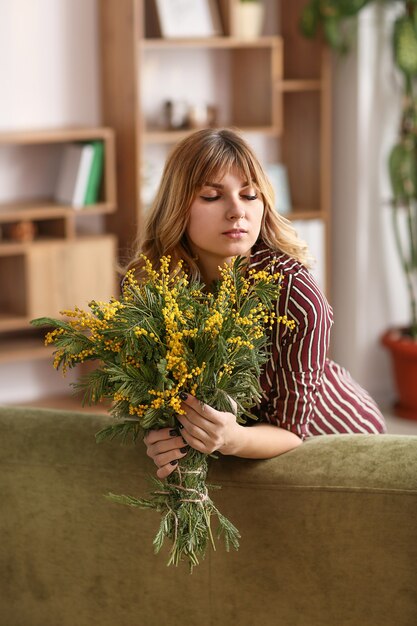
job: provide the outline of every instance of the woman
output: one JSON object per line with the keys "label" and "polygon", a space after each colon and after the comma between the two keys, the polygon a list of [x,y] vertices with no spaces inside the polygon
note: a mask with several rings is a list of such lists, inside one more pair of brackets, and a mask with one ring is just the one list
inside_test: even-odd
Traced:
{"label": "woman", "polygon": [[299,238],[288,220],[278,215],[274,207],[273,190],[256,156],[240,135],[229,129],[204,129],[194,133],[176,146],[166,163],[159,190],[149,214],[142,239],[139,243],[136,258],[129,266],[141,271],[140,253],[145,254],[155,266],[163,255],[171,255],[174,266],[182,258],[190,274],[200,277],[208,287],[219,277],[219,267],[237,255],[246,257],[249,269],[266,267],[273,261],[273,271],[282,273],[285,277],[276,315],[286,315],[297,323],[294,331],[277,324],[272,334],[272,351],[261,378],[262,399],[255,411],[260,420],[250,428],[238,424],[233,413],[222,412],[201,403],[191,395],[181,394],[184,415],[178,415],[179,431],[167,428],[149,432],[145,438],[148,454],[158,467],[157,476],[163,479],[170,474],[190,446],[204,453],[218,452],[248,458],[270,458],[294,449],[308,437],[328,434],[385,433],[384,420],[374,401],[351,377],[348,372],[327,358],[333,311],[308,269],[309,259],[307,247]]}

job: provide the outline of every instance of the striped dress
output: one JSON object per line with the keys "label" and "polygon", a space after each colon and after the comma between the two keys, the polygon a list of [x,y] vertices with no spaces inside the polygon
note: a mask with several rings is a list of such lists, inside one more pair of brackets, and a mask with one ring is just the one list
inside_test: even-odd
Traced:
{"label": "striped dress", "polygon": [[304,266],[285,254],[271,251],[264,243],[257,243],[252,250],[249,268],[264,269],[274,258],[274,271],[284,274],[282,291],[277,306],[277,316],[286,315],[297,323],[295,329],[290,330],[282,324],[275,325],[272,335],[271,356],[265,366],[261,377],[262,399],[254,412],[263,421],[275,424],[296,434],[304,439],[312,436],[330,434],[351,434],[355,433],[374,434],[386,432],[384,419],[376,404],[366,391],[357,384],[346,370],[327,358],[331,327],[333,322],[332,309],[312,276]]}

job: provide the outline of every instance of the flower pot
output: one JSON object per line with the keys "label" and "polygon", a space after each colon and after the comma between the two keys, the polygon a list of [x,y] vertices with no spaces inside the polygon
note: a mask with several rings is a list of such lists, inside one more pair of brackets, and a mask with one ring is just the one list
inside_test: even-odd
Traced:
{"label": "flower pot", "polygon": [[238,2],[235,6],[235,36],[239,38],[248,39],[256,39],[261,35],[263,27],[264,15],[264,4],[256,0],[252,2]]}
{"label": "flower pot", "polygon": [[382,344],[390,351],[395,380],[398,396],[398,400],[394,407],[396,414],[401,417],[417,420],[417,342],[407,335],[404,329],[389,329],[381,338]]}

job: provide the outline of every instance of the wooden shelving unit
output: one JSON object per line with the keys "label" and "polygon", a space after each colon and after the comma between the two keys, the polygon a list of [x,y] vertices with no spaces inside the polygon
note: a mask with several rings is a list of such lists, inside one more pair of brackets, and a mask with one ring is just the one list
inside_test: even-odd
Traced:
{"label": "wooden shelving unit", "polygon": [[0,203],[0,228],[15,223],[30,221],[34,225],[35,235],[32,240],[20,242],[0,237],[0,362],[46,358],[51,354],[42,345],[41,335],[30,327],[30,320],[39,316],[57,316],[60,309],[83,305],[94,296],[99,299],[108,299],[115,292],[116,284],[115,279],[116,237],[105,229],[99,233],[85,234],[79,226],[87,216],[112,214],[116,209],[115,150],[114,131],[108,128],[89,128],[81,127],[0,133],[0,147],[43,145],[51,148],[71,142],[102,140],[104,144],[104,173],[98,203],[78,210],[58,203],[52,197],[9,201]]}
{"label": "wooden shelving unit", "polygon": [[[320,220],[324,232],[326,289],[329,283],[330,181],[331,112],[330,107],[330,58],[322,42],[306,40],[299,32],[298,22],[305,0],[266,0],[274,16],[274,24],[268,23],[267,35],[251,40],[236,38],[234,17],[237,0],[217,0],[217,7],[222,20],[223,37],[164,39],[160,33],[154,0],[108,0],[99,4],[101,25],[103,108],[104,122],[116,130],[119,221],[116,227],[123,249],[130,250],[137,231],[141,229],[143,214],[143,172],[148,153],[153,150],[167,150],[191,131],[187,129],[171,130],[155,122],[144,103],[149,94],[149,67],[157,66],[158,81],[162,84],[172,71],[174,60],[179,59],[174,70],[180,69],[202,51],[214,59],[221,55],[219,82],[227,74],[226,86],[229,108],[222,110],[223,103],[218,99],[220,125],[238,127],[249,136],[257,135],[273,143],[277,161],[284,163],[288,172],[293,208],[288,218],[299,220]],[[152,98],[152,110],[161,108],[163,104],[161,96]],[[190,79],[189,92],[192,98],[195,87]]]}

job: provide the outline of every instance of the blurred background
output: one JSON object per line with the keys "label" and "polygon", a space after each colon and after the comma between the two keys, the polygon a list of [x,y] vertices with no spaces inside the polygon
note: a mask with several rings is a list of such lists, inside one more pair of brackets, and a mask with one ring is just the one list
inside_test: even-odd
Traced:
{"label": "blurred background", "polygon": [[[166,155],[174,143],[193,129],[208,125],[230,125],[241,129],[264,163],[277,192],[277,209],[289,217],[309,244],[317,260],[314,271],[335,312],[330,356],[343,365],[375,397],[389,416],[390,432],[413,432],[414,422],[397,419],[392,407],[397,394],[388,353],[379,340],[388,327],[408,325],[409,307],[405,281],[395,248],[391,218],[392,194],[387,167],[389,151],[397,139],[401,115],[403,79],[393,61],[391,31],[404,2],[369,3],[350,24],[350,51],[343,56],[333,51],[320,36],[309,40],[300,33],[298,22],[306,1],[173,0],[169,2],[149,0],[0,0],[0,403],[45,406],[74,406],[69,385],[80,372],[56,373],[40,337],[29,328],[28,320],[39,315],[57,315],[59,309],[85,305],[88,298],[106,299],[117,292],[116,262],[129,259],[135,235],[155,191]],[[95,197],[78,205],[69,180],[80,172],[98,144],[105,148]],[[240,5],[262,5],[248,18],[240,14]]]}

